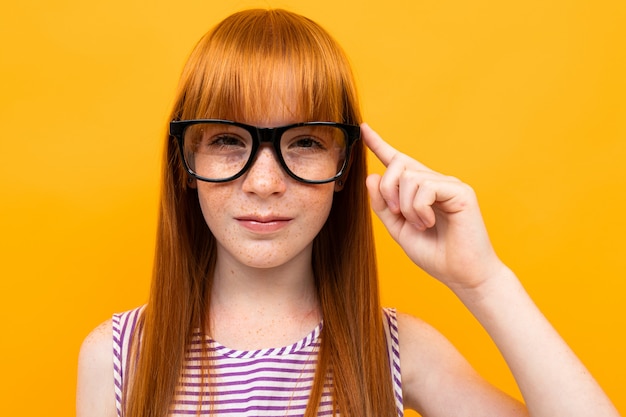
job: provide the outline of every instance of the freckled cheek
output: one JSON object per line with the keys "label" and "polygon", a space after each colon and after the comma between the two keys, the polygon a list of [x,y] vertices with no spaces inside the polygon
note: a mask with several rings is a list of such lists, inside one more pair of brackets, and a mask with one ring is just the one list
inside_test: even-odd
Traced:
{"label": "freckled cheek", "polygon": [[309,227],[315,227],[321,228],[326,221],[332,207],[333,195],[332,189],[330,192],[321,189],[320,192],[313,196],[309,195],[308,198],[301,200],[303,205],[302,210],[305,211],[310,223]]}
{"label": "freckled cheek", "polygon": [[212,187],[209,189],[201,189],[199,186],[198,193],[199,201],[205,221],[212,230],[217,227],[220,227],[220,217],[224,216],[227,211],[226,209],[226,205],[230,200],[232,193],[228,188]]}

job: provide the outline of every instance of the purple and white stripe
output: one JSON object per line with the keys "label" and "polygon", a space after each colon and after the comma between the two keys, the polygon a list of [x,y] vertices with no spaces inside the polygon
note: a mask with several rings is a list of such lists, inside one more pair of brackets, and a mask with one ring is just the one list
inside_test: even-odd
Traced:
{"label": "purple and white stripe", "polygon": [[383,308],[384,317],[383,324],[384,324],[390,362],[391,374],[398,416],[403,417],[404,414],[401,375],[400,361],[399,344],[399,337],[396,310],[391,308]]}
{"label": "purple and white stripe", "polygon": [[[224,416],[302,416],[307,405],[316,367],[320,333],[322,326],[321,324],[302,340],[288,347],[250,351],[242,351],[229,349],[209,339],[209,371],[211,378],[202,382],[200,361],[202,353],[200,335],[195,336],[188,351],[178,392],[170,416],[180,416],[194,414],[199,403],[202,415],[208,415],[211,410],[214,415]],[[329,386],[324,393],[319,415],[330,415],[332,407]],[[199,396],[201,388],[212,393],[201,400]]]}
{"label": "purple and white stripe", "polygon": [[[229,349],[212,340],[208,340],[209,378],[202,378],[202,340],[200,334],[195,335],[187,352],[179,386],[169,415],[173,417],[200,415],[260,417],[265,416],[302,416],[307,406],[316,368],[322,323],[301,341],[286,347],[251,351],[242,351]],[[121,417],[124,376],[131,335],[142,308],[114,316],[113,323],[117,417]],[[390,356],[394,389],[399,417],[403,416],[397,327],[395,311],[391,309],[384,309],[384,321]],[[327,380],[317,416],[332,416],[331,381]],[[201,392],[210,393],[201,397]]]}
{"label": "purple and white stripe", "polygon": [[116,408],[118,417],[122,417],[122,406],[125,375],[131,342],[131,338],[133,334],[138,320],[145,306],[120,314],[114,314],[112,319],[113,341],[113,355],[115,394]]}

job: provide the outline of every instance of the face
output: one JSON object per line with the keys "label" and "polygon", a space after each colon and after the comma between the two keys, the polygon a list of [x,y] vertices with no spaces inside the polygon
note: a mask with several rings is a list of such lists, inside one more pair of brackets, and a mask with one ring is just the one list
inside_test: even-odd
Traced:
{"label": "face", "polygon": [[[296,262],[301,262],[310,265],[312,242],[324,224],[330,212],[335,187],[334,183],[315,185],[301,183],[293,179],[283,170],[270,144],[263,144],[259,149],[252,166],[242,177],[227,183],[196,182],[200,205],[205,221],[215,237],[218,245],[218,263],[227,262],[255,268],[273,268]],[[275,127],[301,121],[288,116],[275,116],[264,120],[237,120],[244,123],[264,127]]]}

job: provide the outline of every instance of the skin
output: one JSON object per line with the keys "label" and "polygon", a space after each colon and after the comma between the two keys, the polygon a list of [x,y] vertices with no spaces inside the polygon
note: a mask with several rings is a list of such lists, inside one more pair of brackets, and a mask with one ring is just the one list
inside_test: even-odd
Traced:
{"label": "skin", "polygon": [[476,317],[493,339],[509,366],[521,390],[528,410],[498,392],[475,374],[449,343],[424,323],[405,317],[400,320],[401,356],[403,360],[402,374],[406,403],[424,416],[481,416],[488,415],[511,416],[523,415],[540,416],[620,416],[592,377],[535,306],[515,275],[499,260],[490,243],[473,189],[455,178],[437,173],[391,147],[367,125],[362,125],[363,140],[387,168],[383,176],[369,175],[367,182],[373,209],[392,235],[414,263],[450,288]]}
{"label": "skin", "polygon": [[[197,187],[200,204],[205,220],[218,241],[216,269],[213,282],[210,317],[214,318],[209,333],[222,344],[234,349],[247,350],[286,345],[307,335],[321,320],[311,268],[312,242],[328,217],[333,199],[335,185],[331,183],[318,185],[305,184],[292,179],[279,164],[270,144],[262,144],[250,169],[237,180],[221,184],[197,181]],[[273,127],[290,124],[298,121],[285,110],[285,116],[275,116],[266,120],[245,120],[246,123],[263,127]],[[296,325],[285,327],[285,321]],[[237,321],[238,327],[228,324]]]}
{"label": "skin", "polygon": [[76,417],[116,417],[112,348],[112,321],[108,320],[100,325],[89,334],[82,344],[78,361],[78,366],[76,402]]}
{"label": "skin", "polygon": [[[406,407],[417,410],[424,417],[457,416],[592,416],[619,417],[618,413],[592,377],[535,306],[516,277],[499,259],[491,246],[473,189],[459,180],[435,172],[390,146],[364,123],[361,138],[387,168],[383,176],[372,174],[366,179],[373,210],[414,263],[450,288],[476,317],[493,339],[509,366],[523,394],[526,406],[509,397],[482,379],[443,336],[421,320],[402,314],[398,316],[402,367],[403,394]],[[205,220],[215,233],[219,244],[216,277],[211,303],[211,315],[218,318],[211,325],[211,335],[222,344],[237,349],[254,349],[271,346],[284,346],[306,335],[320,320],[311,267],[311,242],[327,215],[334,191],[334,186],[312,186],[298,183],[284,173],[270,149],[262,149],[251,170],[239,180],[224,185],[196,184]],[[111,325],[109,321],[90,334],[81,348],[77,402],[77,417],[115,416],[111,351]],[[243,227],[239,219],[243,210],[246,216],[273,213],[291,220],[275,233],[256,234]],[[290,122],[286,117],[265,121],[269,127]],[[238,326],[219,326],[237,318]]]}

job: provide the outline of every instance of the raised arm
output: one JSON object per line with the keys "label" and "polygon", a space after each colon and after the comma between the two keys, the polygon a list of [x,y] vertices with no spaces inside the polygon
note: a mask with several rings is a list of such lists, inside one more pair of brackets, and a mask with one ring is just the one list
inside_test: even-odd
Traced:
{"label": "raised arm", "polygon": [[[516,379],[530,415],[534,417],[578,416],[619,417],[618,412],[591,375],[534,304],[513,272],[503,264],[494,251],[485,228],[475,194],[472,188],[455,178],[442,175],[394,149],[364,123],[362,127],[363,140],[387,168],[383,176],[373,174],[368,177],[367,184],[373,209],[391,234],[415,264],[450,288],[485,328],[501,352]],[[440,360],[452,356],[440,370],[467,381],[447,382],[455,390],[485,397],[471,403],[474,410],[465,409],[464,415],[483,415],[497,404],[508,407],[498,392],[476,383],[475,376],[453,352],[450,346],[423,325],[409,322],[403,335],[410,345],[416,347],[416,359],[409,359],[409,365],[424,362],[421,358],[428,354]],[[423,382],[413,386],[427,389],[418,367],[412,365],[406,380]],[[442,347],[433,351],[421,352],[415,337]],[[418,392],[407,392],[425,409],[423,395]],[[511,405],[511,413],[498,415],[519,415],[519,409]],[[454,401],[455,396],[441,393],[445,401]],[[431,410],[429,416],[444,415]],[[429,381],[442,382],[435,377]]]}

